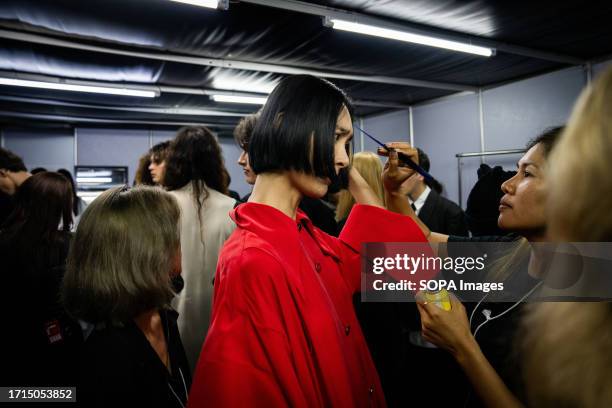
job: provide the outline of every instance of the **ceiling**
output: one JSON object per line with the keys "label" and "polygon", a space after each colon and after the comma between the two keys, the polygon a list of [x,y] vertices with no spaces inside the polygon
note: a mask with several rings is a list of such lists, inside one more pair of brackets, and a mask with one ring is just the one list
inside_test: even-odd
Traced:
{"label": "ceiling", "polygon": [[[161,94],[154,98],[91,94],[0,85],[0,123],[38,125],[46,124],[157,127],[173,127],[188,123],[204,123],[223,135],[229,134],[240,117],[257,109],[256,105],[213,102],[210,95],[217,88],[227,93],[268,92],[281,77],[292,72],[314,73],[327,78],[347,91],[356,103],[356,115],[364,117],[460,92],[470,92],[573,65],[585,64],[612,55],[612,2],[586,5],[582,2],[407,0],[338,0],[302,2],[289,0],[268,0],[230,1],[228,10],[216,10],[163,0],[3,0],[0,4],[0,76],[57,81],[83,81],[93,84],[111,83],[156,90]],[[406,31],[414,31],[494,47],[497,53],[490,58],[336,30],[323,25],[323,15],[336,16],[341,15]]]}

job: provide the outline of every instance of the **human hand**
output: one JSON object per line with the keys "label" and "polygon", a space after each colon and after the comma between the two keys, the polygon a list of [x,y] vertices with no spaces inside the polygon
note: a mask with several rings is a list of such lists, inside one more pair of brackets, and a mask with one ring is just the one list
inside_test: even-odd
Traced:
{"label": "human hand", "polygon": [[417,306],[421,319],[422,336],[426,340],[438,346],[447,350],[457,358],[468,349],[475,344],[474,338],[470,331],[470,327],[465,308],[455,295],[449,292],[449,296],[451,303],[451,311],[446,311],[433,304],[425,301],[421,291],[417,295]]}
{"label": "human hand", "polygon": [[392,142],[387,144],[389,150],[378,148],[378,154],[382,156],[387,156],[388,160],[383,171],[383,184],[387,192],[397,194],[405,195],[406,187],[402,188],[406,180],[415,174],[415,171],[410,167],[399,161],[398,155],[398,151],[403,153],[413,161],[418,164],[418,153],[416,149],[411,147],[410,144],[403,142]]}

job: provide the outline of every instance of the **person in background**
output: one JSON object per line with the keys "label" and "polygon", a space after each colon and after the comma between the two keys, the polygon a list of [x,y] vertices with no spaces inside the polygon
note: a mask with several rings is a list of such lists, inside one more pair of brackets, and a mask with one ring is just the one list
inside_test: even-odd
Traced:
{"label": "person in background", "polygon": [[165,170],[165,162],[168,152],[170,141],[165,141],[155,145],[146,153],[140,157],[134,180],[134,185],[148,185],[152,186],[157,185],[161,185]]}
{"label": "person in background", "polygon": [[155,184],[153,181],[149,167],[151,163],[150,155],[149,151],[139,158],[138,165],[136,171],[133,186],[143,185],[154,186]]}
{"label": "person in background", "polygon": [[[333,236],[337,236],[339,231],[334,212],[334,206],[323,199],[307,197],[303,197],[299,205],[300,210],[306,213],[313,224],[324,231]],[[238,159],[238,163],[243,169],[245,177],[245,181],[250,185],[254,185],[257,176],[253,171],[249,162],[248,148],[251,135],[257,123],[259,112],[245,117],[240,121],[234,131],[234,137],[239,146],[242,148],[242,152]],[[241,202],[247,202],[250,196],[250,193],[244,196]]]}
{"label": "person in background", "polygon": [[[256,176],[251,167],[249,161],[248,156],[249,142],[254,128],[257,122],[258,116],[258,112],[244,117],[240,120],[233,133],[236,142],[242,150],[237,162],[243,169],[245,182],[251,186],[255,184]],[[243,202],[247,202],[250,195],[248,192],[241,200]]]}
{"label": "person in background", "polygon": [[[405,370],[405,363],[404,359],[406,343],[404,333],[406,324],[405,320],[411,305],[407,303],[377,302],[361,302],[361,293],[353,295],[353,305],[362,330],[380,378],[386,401],[389,406],[399,406],[406,405],[414,397],[406,396],[405,390],[406,384],[402,374]],[[354,155],[352,165],[363,177],[382,203],[385,203],[384,188],[382,181],[383,167],[379,156],[371,152],[359,152]],[[355,204],[355,200],[352,194],[347,190],[341,190],[339,194],[336,217],[339,222],[339,231],[343,228],[350,213]]]}
{"label": "person in background", "polygon": [[[235,202],[240,202],[241,199],[239,195],[236,191],[229,189],[229,186],[227,195],[235,200],[237,201]],[[231,185],[231,177],[229,173],[226,168],[226,170],[227,174],[226,174],[228,186]]]}
{"label": "person in background", "polygon": [[19,384],[26,386],[75,386],[79,347],[82,342],[81,330],[77,322],[68,316],[58,300],[60,288],[71,238],[70,230],[72,222],[72,190],[68,179],[56,173],[42,172],[27,178],[22,182],[14,197],[14,210],[0,229],[0,252],[3,286],[6,290],[3,298],[5,314],[3,334],[3,343],[6,351],[11,355],[3,359],[1,385]]}
{"label": "person in background", "polygon": [[14,196],[17,190],[22,183],[32,175],[28,172],[22,159],[7,149],[0,148],[0,208],[2,211],[0,214],[0,225],[5,220],[12,211],[13,205],[11,197]]}
{"label": "person in background", "polygon": [[[556,407],[581,408],[612,407],[612,302],[565,303],[541,303],[530,308],[522,324],[525,337],[523,341],[524,368],[529,406],[548,408]],[[550,158],[550,171],[553,176],[550,185],[547,216],[550,235],[553,241],[570,242],[612,242],[612,177],[609,170],[612,151],[612,118],[610,114],[612,103],[612,69],[608,68],[581,95],[572,113],[565,132]]]}
{"label": "person in background", "polygon": [[60,169],[56,172],[67,178],[70,183],[72,187],[73,197],[73,207],[74,225],[77,226],[80,216],[87,206],[84,200],[77,195],[77,189],[73,178],[71,173],[66,169]]}
{"label": "person in background", "polygon": [[48,170],[46,168],[42,167],[37,167],[31,170],[30,169],[30,174],[34,175],[35,174],[43,172],[47,172]]}
{"label": "person in background", "polygon": [[481,164],[477,172],[478,176],[478,180],[470,192],[467,201],[465,216],[468,228],[473,236],[500,236],[506,233],[498,226],[499,210],[499,203],[504,193],[501,188],[502,184],[516,174],[516,171],[504,171],[499,165],[492,168],[486,164]]}
{"label": "person in background", "polygon": [[164,141],[153,146],[150,150],[150,163],[148,168],[150,172],[152,181],[157,185],[164,185],[164,179],[166,168],[166,161],[169,153],[170,141]]}
{"label": "person in background", "polygon": [[[366,181],[378,197],[384,204],[384,188],[382,184],[382,176],[383,168],[379,156],[374,153],[365,151],[366,152],[359,152],[354,155],[352,164]],[[336,212],[336,219],[338,222],[339,231],[344,226],[351,210],[355,204],[355,200],[352,194],[347,190],[340,190]]]}
{"label": "person in background", "polygon": [[141,186],[136,188],[118,187],[105,191],[92,202],[82,215],[70,252],[62,290],[62,301],[70,315],[96,326],[85,341],[80,359],[79,377],[76,383],[78,400],[81,406],[107,407],[111,406],[182,407],[186,404],[190,380],[190,372],[176,322],[177,314],[169,305],[174,295],[170,277],[180,274],[180,256],[179,207],[172,195],[158,188]]}
{"label": "person in background", "polygon": [[173,303],[179,314],[178,324],[191,368],[195,367],[209,326],[212,304],[213,284],[219,251],[236,226],[228,215],[236,201],[226,195],[228,186],[227,173],[223,161],[221,149],[214,135],[206,127],[186,127],[179,130],[171,144],[165,162],[164,186],[176,198],[181,211],[180,224],[182,260],[182,275],[184,282],[184,287]]}
{"label": "person in background", "polygon": [[[466,223],[463,210],[455,203],[440,195],[442,191],[442,187],[440,183],[434,179],[433,181],[426,181],[422,175],[415,173],[412,177],[407,180],[405,188],[410,198],[416,214],[430,230],[449,235],[467,236],[469,234]],[[429,172],[430,168],[430,161],[428,156],[421,149],[417,148],[420,165],[425,171]]]}

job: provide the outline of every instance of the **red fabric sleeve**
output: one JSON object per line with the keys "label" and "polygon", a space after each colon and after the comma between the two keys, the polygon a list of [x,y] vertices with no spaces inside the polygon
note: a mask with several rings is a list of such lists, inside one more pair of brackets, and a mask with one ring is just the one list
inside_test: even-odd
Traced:
{"label": "red fabric sleeve", "polygon": [[271,407],[292,406],[301,407],[306,405],[299,381],[291,360],[291,351],[284,328],[284,318],[294,310],[290,303],[290,296],[285,284],[285,271],[274,257],[257,248],[248,248],[219,270],[213,321],[196,368],[188,403],[188,407],[213,407],[217,406],[240,407],[262,406]]}
{"label": "red fabric sleeve", "polygon": [[418,226],[410,217],[399,214],[377,207],[366,205],[356,204],[352,209],[346,223],[339,236],[340,241],[349,247],[342,250],[341,256],[343,264],[342,268],[344,277],[350,290],[357,293],[361,288],[361,264],[360,254],[363,243],[372,242],[427,242],[426,238]]}

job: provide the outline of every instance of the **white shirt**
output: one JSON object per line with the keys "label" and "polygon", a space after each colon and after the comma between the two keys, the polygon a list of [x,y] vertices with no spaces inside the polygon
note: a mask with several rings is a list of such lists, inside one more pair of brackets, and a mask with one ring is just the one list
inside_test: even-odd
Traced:
{"label": "white shirt", "polygon": [[229,216],[229,212],[234,208],[235,200],[213,189],[207,188],[208,196],[203,202],[200,214],[201,224],[196,203],[194,199],[191,182],[185,186],[170,192],[176,199],[181,211],[181,257],[182,275],[184,282],[184,288],[173,301],[173,306],[179,314],[178,325],[182,341],[188,360],[193,371],[199,356],[210,322],[213,292],[213,281],[219,253],[225,241],[235,229],[235,225]]}
{"label": "white shirt", "polygon": [[431,190],[429,186],[426,186],[425,190],[424,190],[418,198],[414,201],[410,200],[411,204],[414,204],[416,214],[419,215],[421,209],[425,203],[426,200]]}

